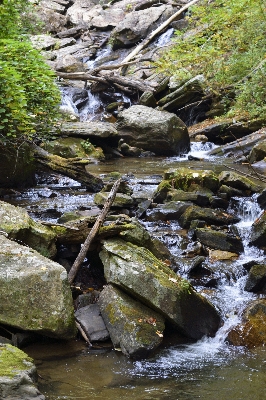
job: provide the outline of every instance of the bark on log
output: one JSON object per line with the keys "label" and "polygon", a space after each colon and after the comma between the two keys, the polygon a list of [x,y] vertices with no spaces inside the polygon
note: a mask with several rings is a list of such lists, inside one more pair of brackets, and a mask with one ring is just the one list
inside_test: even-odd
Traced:
{"label": "bark on log", "polygon": [[93,240],[97,234],[99,229],[101,226],[114,200],[120,184],[122,178],[119,178],[114,184],[105,203],[103,210],[97,218],[93,227],[90,232],[81,249],[76,259],[69,272],[68,277],[70,284],[72,284],[79,269],[86,256],[88,250]]}
{"label": "bark on log", "polygon": [[95,76],[90,74],[80,72],[74,73],[68,73],[56,72],[57,75],[65,79],[91,81],[95,81],[100,82],[106,84],[117,84],[123,87],[129,87],[138,90],[142,92],[149,91],[154,92],[159,85],[155,82],[135,80],[118,75],[111,74],[100,77]]}
{"label": "bark on log", "polygon": [[38,146],[34,146],[34,154],[38,162],[54,171],[69,177],[83,184],[90,190],[97,192],[102,189],[103,185],[103,181],[99,178],[89,173],[86,168],[89,164],[89,160],[78,158],[66,159],[56,155],[52,155],[43,149]]}
{"label": "bark on log", "polygon": [[127,63],[134,57],[144,48],[160,33],[172,22],[181,14],[185,11],[191,6],[197,3],[200,0],[194,0],[185,5],[162,24],[155,30],[145,39],[122,61],[122,65],[123,64]]}

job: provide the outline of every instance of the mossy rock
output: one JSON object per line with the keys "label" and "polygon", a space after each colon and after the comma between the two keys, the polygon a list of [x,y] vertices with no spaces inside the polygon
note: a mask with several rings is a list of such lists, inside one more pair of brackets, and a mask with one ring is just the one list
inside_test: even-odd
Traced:
{"label": "mossy rock", "polygon": [[266,294],[266,265],[253,265],[249,272],[247,282],[246,280],[245,290],[251,292],[258,292]]}
{"label": "mossy rock", "polygon": [[[124,208],[133,206],[134,202],[134,200],[128,195],[121,193],[117,193],[114,201],[112,205],[113,208]],[[94,200],[95,204],[99,206],[104,206],[105,202],[106,202],[109,195],[109,192],[100,192],[96,194],[95,193]]]}
{"label": "mossy rock", "polygon": [[180,189],[184,191],[188,191],[189,187],[193,184],[201,185],[199,186],[209,189],[214,192],[216,192],[219,186],[219,181],[217,175],[213,171],[207,170],[193,170],[186,168],[172,168],[164,172],[164,179],[170,182],[172,186],[176,189]]}
{"label": "mossy rock", "polygon": [[138,299],[144,304],[158,312],[168,319],[176,328],[179,333],[194,339],[198,339],[205,335],[214,335],[220,324],[220,316],[212,305],[204,298],[195,292],[189,282],[174,273],[166,264],[155,257],[151,252],[144,248],[132,244],[119,239],[109,239],[104,242],[100,257],[104,265],[105,277],[107,281],[119,287],[133,297]]}
{"label": "mossy rock", "polygon": [[135,358],[145,357],[153,350],[159,346],[162,341],[165,327],[164,323],[164,319],[161,315],[137,301],[133,299],[122,291],[112,285],[107,285],[100,294],[99,300],[100,310],[114,346],[116,348],[120,348],[125,355]]}
{"label": "mossy rock", "polygon": [[248,194],[250,193],[248,192],[258,192],[261,190],[261,186],[258,185],[248,178],[235,172],[229,171],[224,171],[220,173],[219,178],[220,185],[225,185],[233,188],[236,189],[244,191]]}
{"label": "mossy rock", "polygon": [[55,243],[56,239],[56,235],[52,228],[43,225],[31,219],[27,212],[23,209],[4,202],[0,200],[0,230],[6,232],[9,238],[16,240],[30,247],[46,257],[53,258],[57,252]]}
{"label": "mossy rock", "polygon": [[92,160],[104,160],[104,155],[102,149],[94,147],[89,141],[88,139],[84,140],[79,138],[68,137],[66,138],[59,138],[55,140],[45,143],[43,147],[47,151],[52,154],[57,155],[64,158],[88,158]]}
{"label": "mossy rock", "polygon": [[229,252],[233,252],[239,254],[243,252],[244,250],[243,244],[241,238],[236,236],[232,234],[226,233],[222,231],[218,231],[210,229],[201,228],[197,228],[195,231],[196,237],[202,244],[211,248]]}

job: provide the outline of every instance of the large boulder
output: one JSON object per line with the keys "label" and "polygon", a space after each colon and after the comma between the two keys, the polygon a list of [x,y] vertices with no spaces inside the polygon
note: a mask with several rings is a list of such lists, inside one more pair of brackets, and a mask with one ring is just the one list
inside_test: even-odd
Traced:
{"label": "large boulder", "polygon": [[0,302],[1,306],[0,311],[0,323],[25,330],[32,331],[52,337],[64,339],[69,339],[75,337],[76,329],[74,319],[74,313],[72,301],[72,296],[67,277],[66,270],[60,265],[42,256],[38,253],[28,247],[22,246],[0,234]]}
{"label": "large boulder", "polygon": [[152,109],[152,108],[140,105],[135,105],[121,112],[118,117],[117,126],[119,137],[123,139],[128,145],[140,148],[144,150],[151,151],[159,155],[177,155],[183,152],[188,152],[190,145],[188,132],[185,124],[174,114],[162,111]]}
{"label": "large boulder", "polygon": [[155,257],[151,252],[144,248],[136,246],[119,239],[112,239],[104,241],[102,250],[99,254],[104,265],[104,271],[107,282],[116,285],[138,299],[143,303],[157,311],[166,317],[177,329],[181,334],[194,339],[198,339],[205,335],[214,335],[220,324],[220,316],[214,307],[203,297],[196,293],[190,283],[177,275],[164,263]]}
{"label": "large boulder", "polygon": [[124,354],[134,358],[145,357],[150,352],[159,346],[163,339],[164,323],[164,318],[156,312],[145,306],[132,298],[119,289],[111,285],[107,285],[100,294],[99,303],[102,315],[109,332],[114,348],[120,348]]}
{"label": "large boulder", "polygon": [[25,210],[2,201],[0,201],[0,230],[5,232],[10,239],[16,240],[25,245],[30,247],[46,257],[53,258],[57,252],[55,243],[56,241],[56,235],[52,229],[34,221]]}
{"label": "large boulder", "polygon": [[98,138],[102,139],[110,137],[116,137],[118,133],[116,128],[115,128],[114,124],[106,122],[107,123],[99,122],[91,122],[87,123],[81,122],[76,122],[74,123],[63,123],[60,128],[61,132],[64,136],[70,136],[84,138]]}
{"label": "large boulder", "polygon": [[170,168],[164,172],[164,180],[168,181],[175,189],[180,189],[186,191],[191,191],[191,185],[199,185],[199,186],[210,190],[214,192],[218,189],[219,185],[219,181],[217,175],[213,171],[209,170],[192,170],[188,168],[180,167],[182,168]]}
{"label": "large boulder", "polygon": [[37,371],[32,359],[25,353],[21,350],[8,344],[1,344],[0,351],[0,398],[10,400],[44,400],[45,398],[39,391],[36,386],[37,380]]}
{"label": "large boulder", "polygon": [[129,13],[117,24],[115,28],[112,32],[110,37],[110,41],[112,45],[113,49],[131,46],[143,39],[147,37],[147,35],[155,29],[160,25],[174,13],[174,7],[167,5],[162,5],[158,7],[152,7],[142,10],[137,11],[133,11]]}
{"label": "large boulder", "polygon": [[92,19],[92,18],[97,16],[100,15],[103,10],[102,6],[99,4],[98,0],[76,0],[72,6],[67,9],[66,16],[73,26],[81,24],[88,25]]}
{"label": "large boulder", "polygon": [[55,140],[51,141],[45,143],[43,147],[50,153],[65,158],[76,158],[76,157],[89,159],[92,162],[96,162],[104,159],[104,155],[101,149],[93,146],[88,140],[84,140],[80,138],[66,137],[68,138],[59,138]]}
{"label": "large boulder", "polygon": [[266,299],[259,299],[254,301],[245,309],[243,317],[243,323],[238,325],[229,332],[228,337],[229,342],[234,345],[239,346],[245,346],[249,348],[257,347],[266,345]]}

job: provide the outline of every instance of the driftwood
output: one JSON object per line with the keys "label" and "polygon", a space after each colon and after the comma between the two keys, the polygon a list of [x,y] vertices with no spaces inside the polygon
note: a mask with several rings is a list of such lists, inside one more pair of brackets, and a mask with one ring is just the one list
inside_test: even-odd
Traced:
{"label": "driftwood", "polygon": [[[111,84],[119,85],[122,90],[123,87],[136,89],[142,92],[148,91],[155,92],[158,85],[156,82],[151,82],[132,79],[128,78],[118,75],[113,74],[101,76],[101,77],[96,76],[86,73],[79,72],[75,73],[67,73],[57,72],[57,75],[65,79],[91,81],[95,81],[110,85]],[[122,66],[124,65],[120,65],[120,67]],[[116,67],[119,68],[119,66]]]}
{"label": "driftwood", "polygon": [[105,203],[103,210],[97,218],[94,225],[86,239],[76,259],[69,272],[68,277],[70,284],[72,284],[79,269],[86,256],[87,251],[88,251],[91,244],[98,232],[98,231],[102,224],[114,200],[120,184],[122,179],[120,177],[114,184]]}
{"label": "driftwood", "polygon": [[66,159],[56,155],[53,155],[38,146],[34,146],[34,154],[38,162],[54,171],[69,177],[83,184],[90,190],[94,192],[100,191],[103,186],[103,183],[101,179],[87,172],[86,168],[90,161],[80,158],[74,158]]}
{"label": "driftwood", "polygon": [[143,49],[160,33],[172,22],[177,19],[177,17],[183,13],[185,11],[191,6],[197,3],[200,0],[193,0],[185,5],[175,13],[168,19],[155,30],[145,39],[122,61],[122,65],[128,62],[134,57]]}

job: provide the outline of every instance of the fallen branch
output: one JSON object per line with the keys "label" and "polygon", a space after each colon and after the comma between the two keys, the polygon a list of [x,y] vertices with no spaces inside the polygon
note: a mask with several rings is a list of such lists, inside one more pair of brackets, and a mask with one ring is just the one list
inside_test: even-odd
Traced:
{"label": "fallen branch", "polygon": [[93,240],[97,234],[114,200],[120,184],[122,178],[119,178],[114,184],[105,203],[103,210],[97,218],[94,225],[86,239],[76,259],[69,272],[68,277],[70,284],[72,284],[80,267],[84,260],[91,244]]}
{"label": "fallen branch", "polygon": [[134,57],[144,48],[160,33],[172,22],[177,19],[177,17],[183,13],[185,11],[191,6],[197,3],[200,0],[194,0],[185,5],[162,24],[155,30],[145,39],[122,61],[122,65],[128,62]]}

